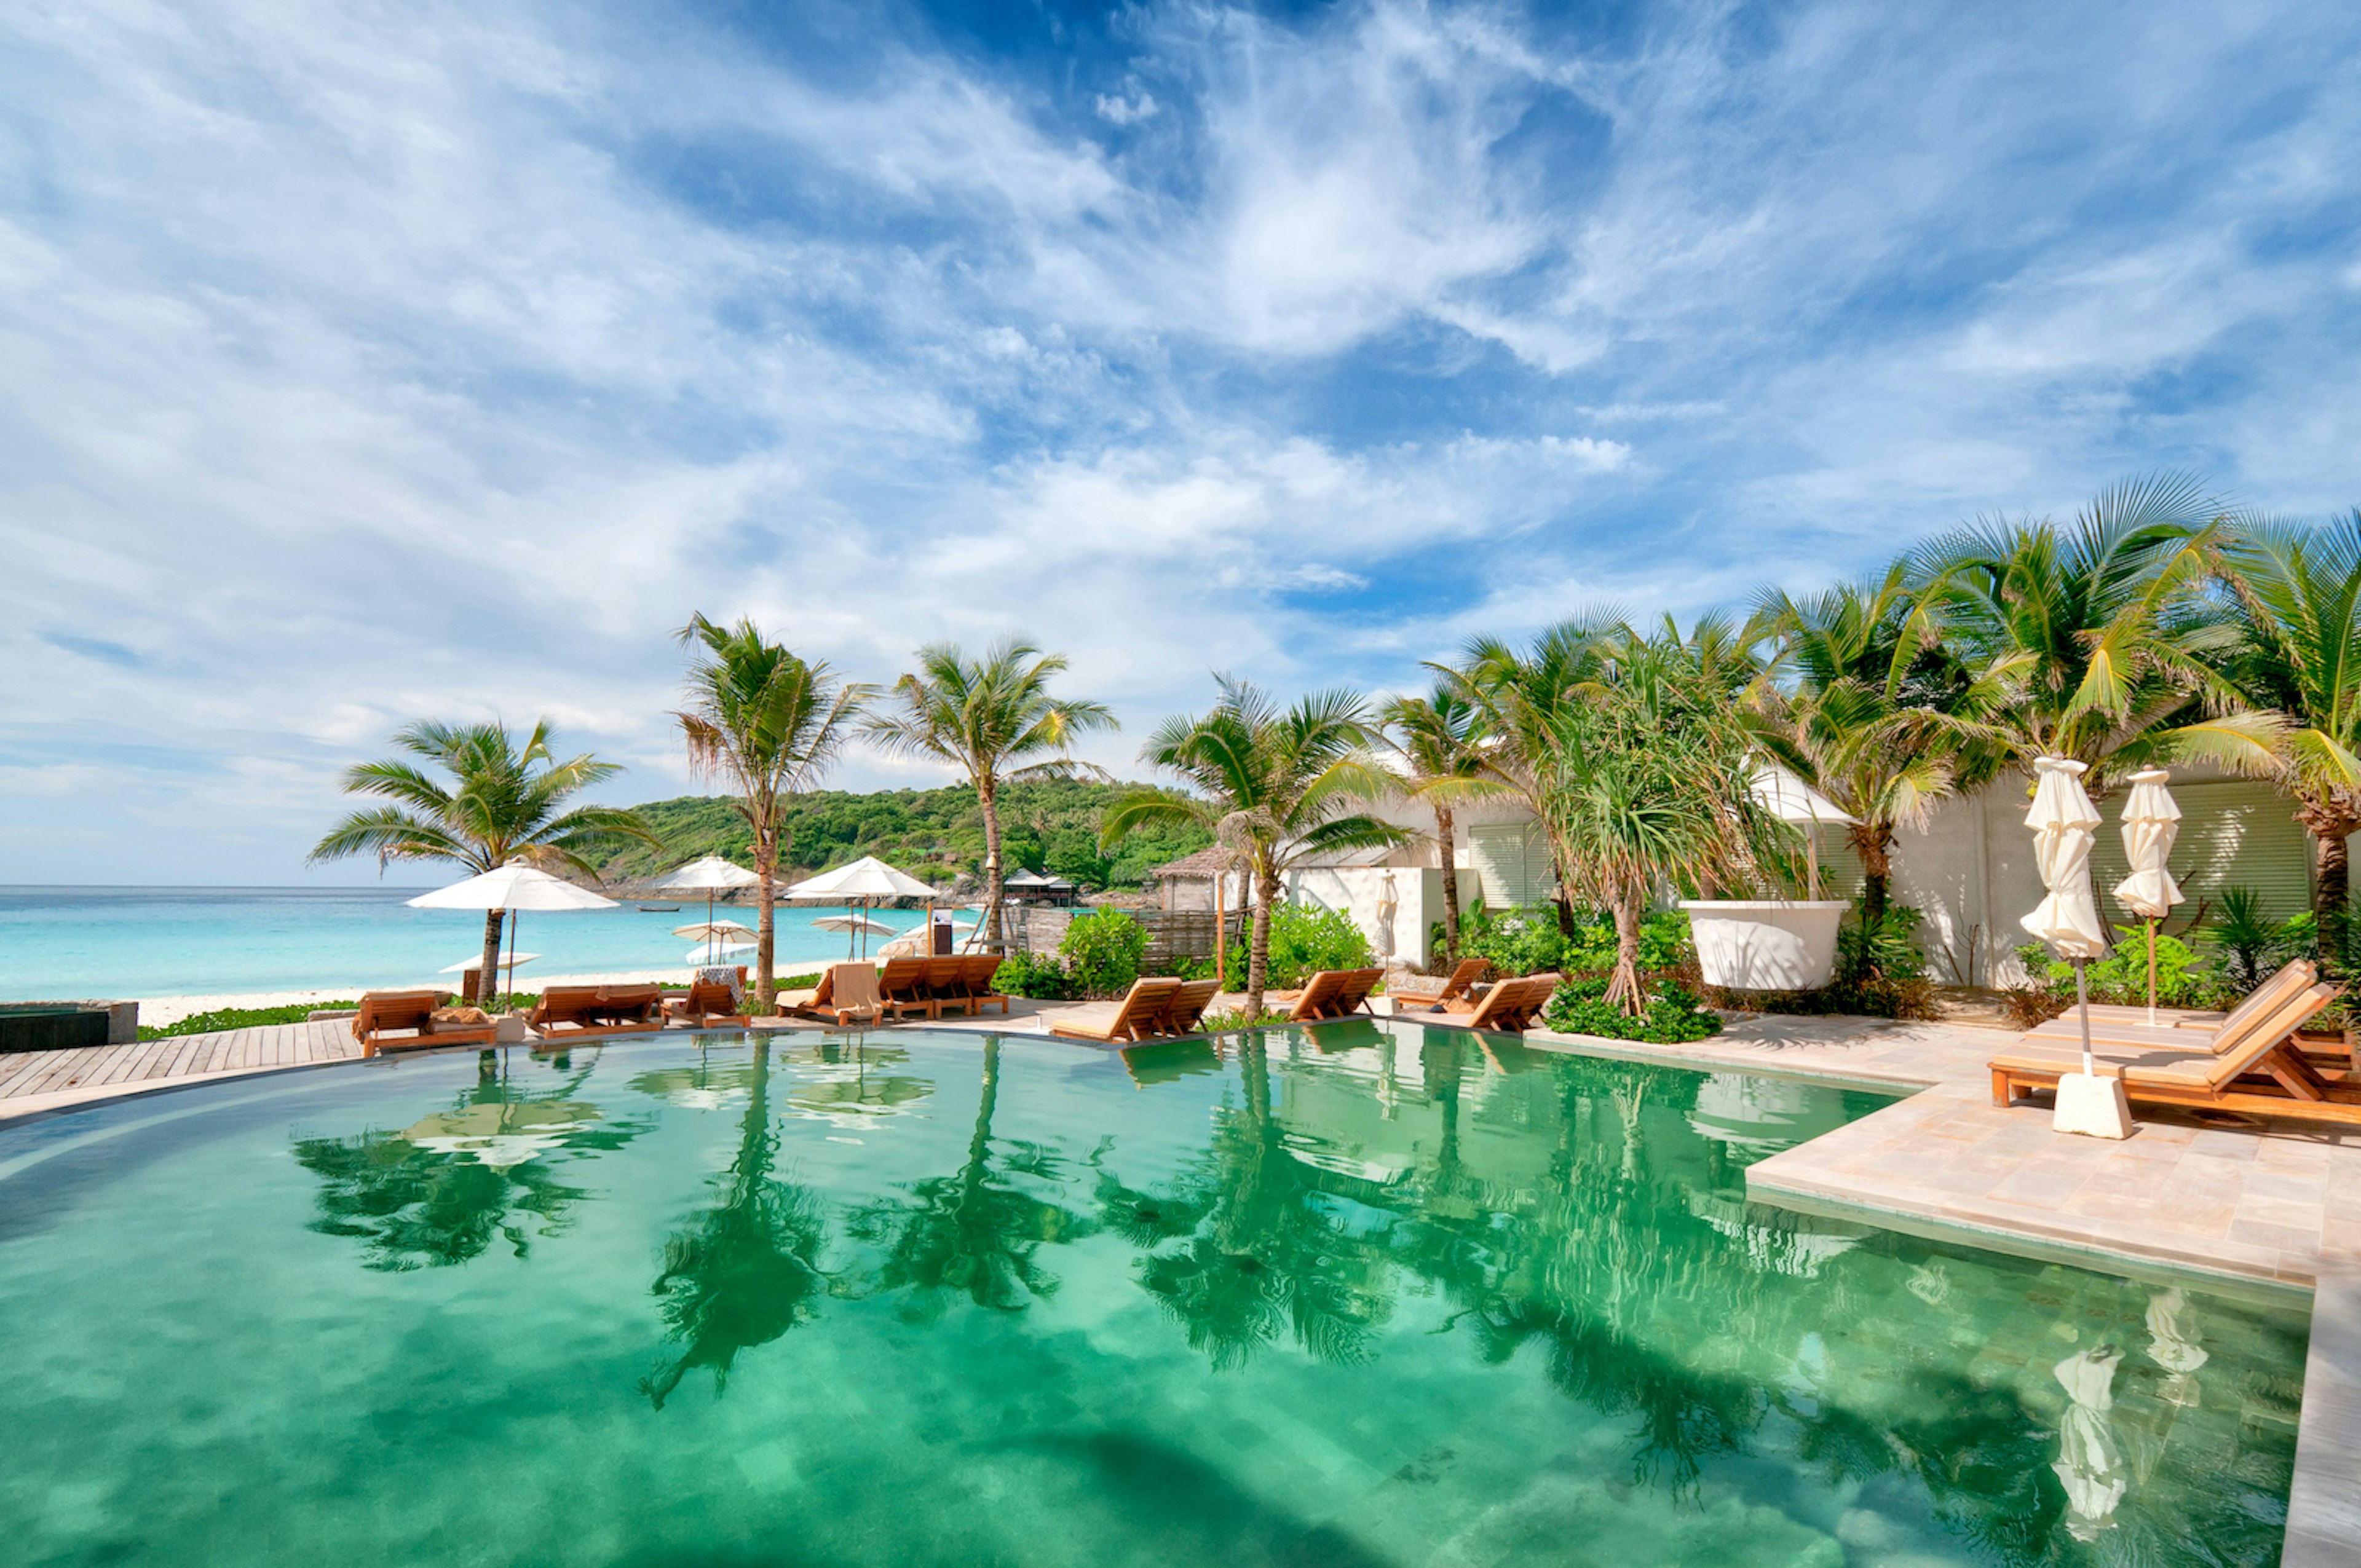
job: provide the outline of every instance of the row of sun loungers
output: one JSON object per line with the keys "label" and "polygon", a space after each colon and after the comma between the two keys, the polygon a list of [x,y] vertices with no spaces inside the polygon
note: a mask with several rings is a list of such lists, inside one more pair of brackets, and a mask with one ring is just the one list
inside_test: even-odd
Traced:
{"label": "row of sun loungers", "polygon": [[[2190,1015],[2169,1026],[2147,1026],[2144,1009],[2092,1007],[2090,1036],[2098,1074],[2119,1078],[2132,1104],[2361,1125],[2361,1086],[2328,1078],[2299,1040],[2297,1033],[2338,994],[2305,959],[2286,966],[2229,1013],[2210,1021]],[[2081,1070],[2081,1024],[2073,1013],[2028,1032],[2015,1046],[1990,1058],[1993,1102],[2005,1107],[2023,1092],[2055,1089],[2060,1077]]]}

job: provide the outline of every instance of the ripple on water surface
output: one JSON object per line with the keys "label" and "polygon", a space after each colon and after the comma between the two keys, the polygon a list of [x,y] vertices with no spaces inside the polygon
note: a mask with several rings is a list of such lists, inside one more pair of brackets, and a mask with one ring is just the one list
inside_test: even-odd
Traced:
{"label": "ripple on water surface", "polygon": [[0,1528],[16,1562],[643,1563],[2046,1563],[2276,1560],[2306,1329],[2301,1308],[1963,1250],[1748,1204],[1745,1166],[1883,1102],[1816,1086],[1534,1053],[1465,1033],[1363,1022],[1272,1033],[1245,1051],[1183,1044],[1118,1054],[940,1034],[640,1041],[556,1057],[453,1055],[198,1089],[0,1131],[0,1308],[15,1372],[0,1388]]}

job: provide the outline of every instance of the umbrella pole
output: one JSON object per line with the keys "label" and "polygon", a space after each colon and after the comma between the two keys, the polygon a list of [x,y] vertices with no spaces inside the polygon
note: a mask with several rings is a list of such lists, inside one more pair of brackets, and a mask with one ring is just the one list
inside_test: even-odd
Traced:
{"label": "umbrella pole", "polygon": [[2157,989],[2156,918],[2150,917],[2147,922],[2147,962],[2148,971],[2148,1023],[2151,1027],[2157,1025]]}
{"label": "umbrella pole", "polygon": [[1226,990],[1225,970],[1226,947],[1223,893],[1226,872],[1217,868],[1213,881],[1213,900],[1214,959],[1217,992]]}
{"label": "umbrella pole", "polygon": [[[513,1006],[513,973],[518,939],[518,927],[521,923],[521,911],[509,911],[508,917],[510,937],[508,975],[511,1009]],[[497,983],[493,988],[494,995],[499,994]]]}
{"label": "umbrella pole", "polygon": [[2085,1077],[2095,1077],[2095,1066],[2089,1021],[2086,980],[2087,959],[2077,958],[2073,962],[2077,984],[2078,1009],[2080,1016],[2082,1049],[2082,1070]]}

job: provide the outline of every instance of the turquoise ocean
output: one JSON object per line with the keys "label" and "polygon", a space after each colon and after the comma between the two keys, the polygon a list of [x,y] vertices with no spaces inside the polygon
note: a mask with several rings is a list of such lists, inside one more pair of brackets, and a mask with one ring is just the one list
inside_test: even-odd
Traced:
{"label": "turquoise ocean", "polygon": [[[0,884],[0,999],[162,996],[457,982],[437,971],[480,950],[484,920],[479,913],[410,908],[424,886],[312,888],[65,887]],[[703,919],[706,905],[683,898],[678,913],[642,912],[627,902],[611,910],[522,915],[517,950],[543,956],[519,971],[520,989],[532,990],[536,976],[683,969],[693,942],[672,935],[672,927]],[[777,959],[783,972],[847,956],[846,935],[815,928],[810,922],[842,911],[793,906],[777,911]],[[880,910],[871,916],[900,932],[923,920],[922,911]],[[755,909],[721,905],[715,916],[754,926]],[[892,939],[873,934],[869,949]]]}

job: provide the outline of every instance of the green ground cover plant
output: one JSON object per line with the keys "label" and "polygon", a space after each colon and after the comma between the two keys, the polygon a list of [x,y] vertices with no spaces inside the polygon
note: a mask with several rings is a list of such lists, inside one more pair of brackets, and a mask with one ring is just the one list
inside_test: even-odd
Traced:
{"label": "green ground cover plant", "polygon": [[222,1008],[193,1014],[170,1025],[157,1026],[139,1025],[137,1037],[142,1041],[304,1022],[313,1011],[356,1009],[357,1000],[338,1000],[259,1008]]}
{"label": "green ground cover plant", "polygon": [[[1323,971],[1372,968],[1377,962],[1365,934],[1348,916],[1338,911],[1311,905],[1279,904],[1272,909],[1267,983],[1275,990],[1300,987],[1312,974]],[[1234,977],[1246,976],[1249,953],[1244,942],[1232,945],[1227,959],[1227,972]]]}
{"label": "green ground cover plant", "polygon": [[1723,1029],[1722,1019],[1677,980],[1664,979],[1653,982],[1646,1009],[1635,1017],[1606,999],[1610,979],[1605,972],[1569,980],[1555,990],[1543,1012],[1543,1022],[1551,1030],[1648,1043],[1675,1044],[1708,1037]]}

